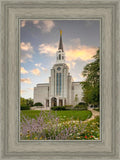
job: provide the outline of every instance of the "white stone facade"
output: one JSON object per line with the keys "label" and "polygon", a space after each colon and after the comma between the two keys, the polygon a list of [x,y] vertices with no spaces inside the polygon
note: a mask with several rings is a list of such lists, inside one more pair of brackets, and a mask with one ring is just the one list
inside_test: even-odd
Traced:
{"label": "white stone facade", "polygon": [[56,54],[56,63],[51,70],[51,75],[49,78],[49,83],[37,84],[35,88],[34,86],[34,103],[39,102],[41,102],[44,106],[45,109],[49,109],[53,106],[60,106],[69,105],[73,105],[73,106],[82,101],[82,89],[80,83],[81,82],[74,82],[69,72],[69,68],[65,62],[65,54],[63,50],[62,37],[62,35],[60,35],[60,41],[58,50]]}

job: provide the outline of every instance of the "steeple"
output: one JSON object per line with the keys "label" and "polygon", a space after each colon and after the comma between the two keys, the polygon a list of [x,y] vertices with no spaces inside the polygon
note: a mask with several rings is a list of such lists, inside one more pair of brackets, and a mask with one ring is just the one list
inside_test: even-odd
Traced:
{"label": "steeple", "polygon": [[62,30],[60,30],[60,38],[58,50],[56,53],[56,61],[57,65],[59,63],[65,63],[65,54],[63,49],[62,36]]}
{"label": "steeple", "polygon": [[62,52],[64,52],[63,48],[62,37],[62,30],[60,30],[60,38],[58,51],[59,50],[60,50],[61,48]]}

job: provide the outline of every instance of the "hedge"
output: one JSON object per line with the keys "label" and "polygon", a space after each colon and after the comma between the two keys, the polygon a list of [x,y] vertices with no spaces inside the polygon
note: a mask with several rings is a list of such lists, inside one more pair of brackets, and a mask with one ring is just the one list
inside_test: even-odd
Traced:
{"label": "hedge", "polygon": [[30,106],[23,106],[23,105],[19,108],[22,110],[30,110]]}
{"label": "hedge", "polygon": [[79,110],[87,110],[88,108],[87,104],[83,102],[81,102],[75,106],[74,109]]}
{"label": "hedge", "polygon": [[55,106],[50,108],[53,110],[66,110],[65,106]]}
{"label": "hedge", "polygon": [[40,102],[38,102],[33,105],[35,106],[42,106],[44,105]]}

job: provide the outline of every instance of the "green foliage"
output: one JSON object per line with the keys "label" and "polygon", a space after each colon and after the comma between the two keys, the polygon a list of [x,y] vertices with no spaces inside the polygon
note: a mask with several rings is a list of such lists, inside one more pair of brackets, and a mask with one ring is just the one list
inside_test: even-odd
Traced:
{"label": "green foliage", "polygon": [[84,104],[80,105],[79,104],[75,106],[74,109],[81,110],[87,110],[88,109],[87,105],[82,105]]}
{"label": "green foliage", "polygon": [[96,105],[99,106],[99,79],[100,71],[99,62],[100,64],[99,60],[100,62],[99,55],[99,50],[98,50],[96,55],[93,57],[95,60],[94,62],[87,64],[84,68],[83,73],[82,73],[85,78],[86,76],[86,80],[83,82],[81,82],[82,87],[83,91],[83,101],[87,103],[88,104]]}
{"label": "green foliage", "polygon": [[21,97],[20,99],[20,103],[21,107],[29,106],[29,107],[33,106],[33,99],[30,99],[32,98],[26,99]]}
{"label": "green foliage", "polygon": [[65,106],[55,106],[50,108],[53,110],[65,110],[66,109]]}
{"label": "green foliage", "polygon": [[38,102],[33,105],[35,106],[42,106],[44,105],[40,102]]}
{"label": "green foliage", "polygon": [[30,106],[26,106],[22,105],[21,108],[21,110],[30,110]]}
{"label": "green foliage", "polygon": [[79,102],[78,105],[82,105],[87,106],[87,103],[83,102]]}
{"label": "green foliage", "polygon": [[72,109],[73,107],[73,105],[65,105],[65,109],[68,110]]}

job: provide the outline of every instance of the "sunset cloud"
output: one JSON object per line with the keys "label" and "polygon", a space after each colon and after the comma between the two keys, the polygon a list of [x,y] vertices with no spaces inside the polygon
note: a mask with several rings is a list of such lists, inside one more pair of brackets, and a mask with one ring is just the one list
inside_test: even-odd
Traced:
{"label": "sunset cloud", "polygon": [[21,67],[21,74],[27,74],[29,72],[23,68],[25,67]]}
{"label": "sunset cloud", "polygon": [[71,69],[75,67],[76,63],[74,62],[67,62],[66,64],[68,65],[69,69]]}
{"label": "sunset cloud", "polygon": [[81,72],[80,74],[78,74],[80,78],[85,78],[82,74]]}
{"label": "sunset cloud", "polygon": [[49,69],[42,67],[40,68],[44,71],[47,71]]}
{"label": "sunset cloud", "polygon": [[27,61],[32,61],[33,54],[33,52],[34,54],[33,47],[30,42],[27,43],[21,42],[20,46],[21,50],[21,63],[25,63]]}
{"label": "sunset cloud", "polygon": [[65,63],[68,65],[69,69],[71,68],[70,63]]}
{"label": "sunset cloud", "polygon": [[79,47],[81,48],[75,49],[66,50],[66,60],[69,61],[73,61],[79,59],[84,60],[82,61],[87,61],[92,59],[92,57],[96,54],[97,48],[84,46]]}
{"label": "sunset cloud", "polygon": [[35,27],[41,29],[41,31],[45,33],[45,32],[49,32],[55,27],[55,23],[51,20],[42,20],[44,21],[40,20],[41,21],[37,20],[34,20],[33,22],[34,26],[37,26]]}
{"label": "sunset cloud", "polygon": [[21,82],[25,83],[30,84],[32,83],[30,79],[31,78],[23,78],[22,77]]}
{"label": "sunset cloud", "polygon": [[48,54],[50,56],[54,56],[55,55],[57,50],[57,46],[49,44],[42,44],[38,46],[40,47],[39,48],[40,54]]}
{"label": "sunset cloud", "polygon": [[28,89],[33,91],[35,89],[33,88],[28,88]]}
{"label": "sunset cloud", "polygon": [[26,23],[25,19],[24,21],[23,19],[21,22],[21,27],[25,27]]}
{"label": "sunset cloud", "polygon": [[33,24],[39,24],[39,20],[33,20]]}
{"label": "sunset cloud", "polygon": [[44,27],[42,29],[43,32],[50,32],[55,25],[53,21],[51,20],[45,20],[47,21],[43,21]]}
{"label": "sunset cloud", "polygon": [[21,53],[21,63],[25,63],[27,59],[28,60],[30,60],[28,61],[32,60],[32,56],[33,58],[32,54],[28,53],[30,54],[26,53]]}
{"label": "sunset cloud", "polygon": [[34,65],[37,67],[41,67],[41,63],[37,64]]}
{"label": "sunset cloud", "polygon": [[73,80],[76,81],[77,81],[77,77],[73,77]]}
{"label": "sunset cloud", "polygon": [[30,72],[33,74],[37,76],[40,76],[40,71],[37,67],[36,69],[34,69]]}
{"label": "sunset cloud", "polygon": [[[76,39],[76,43],[74,38],[74,41],[73,46],[72,44],[68,46],[66,46],[65,55],[66,53],[66,61],[73,61],[80,59],[80,60],[85,61],[91,60],[94,55],[95,55],[98,48],[94,47],[92,47],[80,45],[80,40],[78,39]],[[50,56],[55,56],[57,49],[57,45],[55,44],[43,44],[39,45],[39,50],[40,54],[46,54]],[[74,61],[73,63],[71,64],[73,68],[75,65]]]}
{"label": "sunset cloud", "polygon": [[24,90],[21,90],[22,91],[20,91],[22,95],[24,93],[28,91]]}
{"label": "sunset cloud", "polygon": [[41,70],[45,71],[49,70],[46,68],[41,66],[42,64],[40,62],[39,64],[35,64],[35,66],[40,68]]}
{"label": "sunset cloud", "polygon": [[20,47],[22,48],[20,49],[26,51],[33,50],[33,47],[32,47],[30,42],[27,43],[21,42]]}
{"label": "sunset cloud", "polygon": [[76,63],[74,62],[71,63],[71,64],[73,68],[75,67]]}

